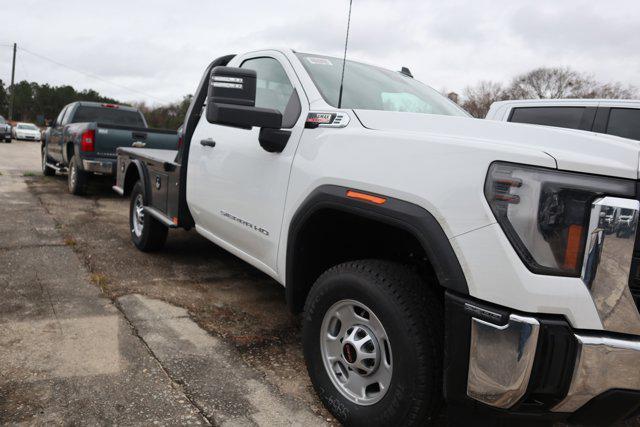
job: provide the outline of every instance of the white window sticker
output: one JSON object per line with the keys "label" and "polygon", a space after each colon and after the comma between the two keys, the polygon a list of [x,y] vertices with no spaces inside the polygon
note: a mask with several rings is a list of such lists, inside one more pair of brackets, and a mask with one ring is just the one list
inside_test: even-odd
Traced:
{"label": "white window sticker", "polygon": [[333,65],[331,61],[330,60],[326,58],[316,57],[309,57],[305,58],[312,64],[317,65]]}

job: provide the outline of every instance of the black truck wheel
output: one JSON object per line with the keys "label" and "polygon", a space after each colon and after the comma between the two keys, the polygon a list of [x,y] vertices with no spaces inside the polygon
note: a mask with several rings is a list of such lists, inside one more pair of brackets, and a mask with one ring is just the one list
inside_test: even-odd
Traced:
{"label": "black truck wheel", "polygon": [[158,250],[164,246],[168,232],[168,228],[150,215],[144,213],[145,200],[144,187],[140,179],[134,186],[131,193],[130,212],[129,218],[131,238],[136,247],[142,251],[147,252]]}
{"label": "black truck wheel", "polygon": [[42,171],[45,176],[51,176],[55,175],[55,170],[47,165],[48,158],[45,146],[43,146],[41,150],[41,157]]}
{"label": "black truck wheel", "polygon": [[73,155],[69,161],[68,180],[68,189],[71,194],[78,195],[84,195],[88,181],[89,174],[79,168],[77,156]]}
{"label": "black truck wheel", "polygon": [[410,268],[397,263],[377,260],[363,260],[341,264],[326,271],[314,284],[306,301],[303,323],[303,348],[308,371],[315,389],[325,406],[342,424],[356,426],[421,425],[437,417],[442,406],[443,312],[441,297]]}

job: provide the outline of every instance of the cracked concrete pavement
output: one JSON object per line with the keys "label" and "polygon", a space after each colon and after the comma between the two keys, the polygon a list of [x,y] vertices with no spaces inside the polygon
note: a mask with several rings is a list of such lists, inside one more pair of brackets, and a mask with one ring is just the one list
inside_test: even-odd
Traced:
{"label": "cracked concrete pavement", "polygon": [[[297,333],[287,313],[268,316],[274,337],[262,341],[257,349],[244,345],[248,337],[267,333],[258,327],[262,310],[269,310],[281,294],[272,283],[255,295],[253,284],[265,282],[264,277],[251,271],[245,274],[230,273],[220,267],[217,276],[205,268],[201,276],[224,282],[222,287],[203,290],[204,283],[184,284],[197,269],[191,263],[180,270],[180,259],[163,280],[165,270],[153,271],[156,261],[167,268],[167,257],[154,260],[145,255],[112,249],[127,244],[120,227],[116,236],[99,234],[100,229],[76,231],[57,209],[83,224],[104,216],[118,224],[126,215],[125,201],[108,199],[101,207],[100,198],[75,198],[65,193],[63,177],[50,178],[51,187],[39,188],[30,181],[44,180],[39,171],[39,144],[25,142],[0,145],[0,349],[0,422],[39,424],[122,424],[325,425],[327,416],[314,399],[301,369],[300,358],[292,338]],[[137,265],[134,275],[117,276],[107,267],[112,261],[86,243],[88,239],[111,250],[116,271],[122,265]],[[297,376],[274,374],[280,365],[267,355],[287,353],[290,346],[294,348],[293,366],[283,368],[285,372],[297,372]],[[237,307],[240,296],[229,289],[228,277],[253,301],[266,300],[262,308]],[[232,270],[247,268],[207,242],[218,266],[229,260]],[[94,216],[78,217],[67,200],[102,211]],[[239,319],[247,319],[248,336],[228,335]],[[213,301],[197,306],[204,293],[214,295]],[[185,233],[184,241],[195,238]],[[196,238],[196,246],[206,244]]]}

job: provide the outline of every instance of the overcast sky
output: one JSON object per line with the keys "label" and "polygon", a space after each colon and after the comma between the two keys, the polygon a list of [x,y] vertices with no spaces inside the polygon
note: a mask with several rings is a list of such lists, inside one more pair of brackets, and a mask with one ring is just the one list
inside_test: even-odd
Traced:
{"label": "overcast sky", "polygon": [[[302,1],[264,0],[207,1],[201,0],[106,1],[76,0],[19,0],[3,6],[0,30],[0,79],[8,83],[11,70],[11,49],[5,45],[15,42],[27,51],[18,50],[16,79],[57,85],[68,84],[80,89],[93,88],[106,95],[125,101],[145,100],[151,103],[175,101],[194,90],[206,65],[217,56],[268,47],[289,47],[302,51],[340,56],[343,48],[349,0]],[[462,91],[464,87],[482,80],[508,81],[515,75],[540,66],[569,66],[604,81],[618,81],[640,87],[640,0],[445,0],[380,1],[354,0],[348,56],[396,70],[408,66],[415,77],[439,90]],[[28,50],[107,81],[97,80],[34,56]]]}

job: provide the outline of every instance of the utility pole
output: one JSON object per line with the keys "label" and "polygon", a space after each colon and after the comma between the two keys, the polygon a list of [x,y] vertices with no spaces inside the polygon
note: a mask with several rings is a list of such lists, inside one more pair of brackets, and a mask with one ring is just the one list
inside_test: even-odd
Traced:
{"label": "utility pole", "polygon": [[13,45],[13,60],[12,64],[11,85],[11,97],[9,109],[9,119],[13,121],[13,114],[14,102],[15,94],[14,87],[15,69],[16,55],[17,45],[15,42]]}

